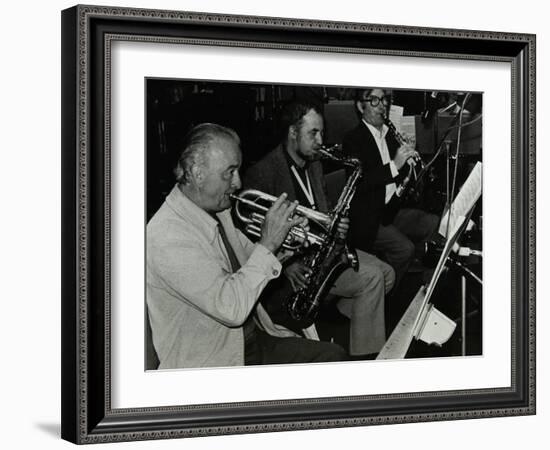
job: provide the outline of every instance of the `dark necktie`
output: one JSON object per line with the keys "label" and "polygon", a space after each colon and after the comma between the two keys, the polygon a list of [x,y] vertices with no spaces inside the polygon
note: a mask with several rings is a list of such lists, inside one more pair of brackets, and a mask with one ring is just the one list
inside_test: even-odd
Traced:
{"label": "dark necktie", "polygon": [[231,267],[233,273],[237,272],[241,267],[241,265],[228,239],[223,226],[220,220],[216,217],[218,223],[218,227],[220,235],[227,252],[230,261]]}
{"label": "dark necktie", "polygon": [[[221,238],[223,243],[225,247],[230,261],[231,267],[233,273],[237,272],[241,267],[241,265],[228,239],[223,226],[220,220],[215,215],[214,217],[218,223],[218,227]],[[245,338],[245,341],[251,338],[254,332],[255,326],[253,317],[254,313],[251,313],[243,325],[243,330]]]}

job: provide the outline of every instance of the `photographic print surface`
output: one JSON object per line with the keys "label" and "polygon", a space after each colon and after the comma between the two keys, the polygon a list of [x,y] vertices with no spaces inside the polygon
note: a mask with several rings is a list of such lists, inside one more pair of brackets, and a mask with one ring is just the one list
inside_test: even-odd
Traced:
{"label": "photographic print surface", "polygon": [[[481,186],[482,160],[482,93],[401,89],[397,87],[296,85],[147,78],[146,83],[146,256],[147,260],[145,369],[149,370],[189,368],[482,355],[482,209]],[[305,222],[292,228],[281,247],[265,249],[268,212],[282,193],[299,204],[293,216]]]}

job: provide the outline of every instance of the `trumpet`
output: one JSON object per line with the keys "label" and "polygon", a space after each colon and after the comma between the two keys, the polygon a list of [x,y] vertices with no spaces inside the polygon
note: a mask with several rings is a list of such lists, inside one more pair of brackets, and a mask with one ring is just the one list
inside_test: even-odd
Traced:
{"label": "trumpet", "polygon": [[[258,238],[261,237],[261,228],[265,219],[265,215],[271,206],[278,198],[258,190],[250,189],[242,191],[239,195],[233,194],[230,196],[235,202],[234,212],[239,219],[245,226],[245,231],[250,235]],[[333,219],[330,215],[299,205],[295,209],[295,214],[307,218],[309,223],[315,224],[320,230],[320,232],[314,233],[301,226],[296,226],[291,229],[282,245],[286,249],[295,251],[305,246],[312,245],[322,246],[325,241],[325,234],[330,228]]]}

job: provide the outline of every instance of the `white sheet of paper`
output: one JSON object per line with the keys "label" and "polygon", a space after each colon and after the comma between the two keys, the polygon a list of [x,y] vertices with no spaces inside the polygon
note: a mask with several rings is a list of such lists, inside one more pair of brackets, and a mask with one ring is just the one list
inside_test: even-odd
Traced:
{"label": "white sheet of paper", "polygon": [[390,121],[394,124],[398,132],[401,133],[401,121],[403,116],[404,108],[401,106],[396,105],[392,105],[390,106],[389,117]]}
{"label": "white sheet of paper", "polygon": [[415,145],[416,139],[415,116],[402,116],[401,121],[400,129],[400,133],[413,145]]}
{"label": "white sheet of paper", "polygon": [[[460,216],[466,216],[471,209],[480,197],[482,186],[482,163],[478,162],[468,177],[466,181],[462,186],[451,207],[451,216],[449,230],[453,229],[457,218]],[[443,217],[439,229],[439,234],[445,237],[447,230],[447,223],[449,219],[449,212],[447,211]]]}

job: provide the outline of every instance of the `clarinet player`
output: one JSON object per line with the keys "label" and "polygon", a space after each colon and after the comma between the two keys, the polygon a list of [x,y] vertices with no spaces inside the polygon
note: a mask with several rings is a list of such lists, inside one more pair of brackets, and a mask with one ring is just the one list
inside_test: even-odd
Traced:
{"label": "clarinet player", "polygon": [[359,185],[350,210],[351,225],[350,238],[352,245],[365,251],[380,255],[395,269],[397,286],[413,260],[415,255],[415,244],[426,242],[434,232],[438,224],[438,217],[415,208],[401,208],[397,210],[395,216],[385,221],[391,205],[395,204],[395,194],[409,167],[407,163],[417,154],[412,146],[406,143],[399,143],[395,136],[389,129],[385,122],[391,103],[391,93],[380,88],[357,89],[355,100],[355,106],[360,119],[359,124],[344,137],[343,151],[346,156],[357,158],[363,163],[364,179]]}

